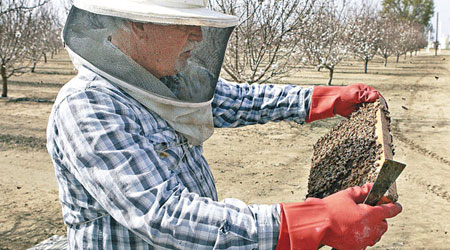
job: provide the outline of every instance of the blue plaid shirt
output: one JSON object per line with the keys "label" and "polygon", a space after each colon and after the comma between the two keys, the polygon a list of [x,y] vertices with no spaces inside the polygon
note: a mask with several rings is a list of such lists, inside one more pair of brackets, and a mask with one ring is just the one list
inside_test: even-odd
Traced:
{"label": "blue plaid shirt", "polygon": [[[77,76],[61,89],[50,116],[47,132],[47,148],[54,164],[59,189],[64,221],[67,225],[69,245],[72,249],[275,249],[279,232],[279,205],[248,205],[236,199],[228,199],[218,202],[215,184],[210,168],[202,154],[202,146],[191,146],[158,115],[146,109],[140,104],[104,79],[86,68],[82,68]],[[295,86],[286,86],[235,84],[219,79],[213,103],[214,122],[216,127],[235,127],[271,121],[292,120],[302,124],[308,112],[312,89]]]}

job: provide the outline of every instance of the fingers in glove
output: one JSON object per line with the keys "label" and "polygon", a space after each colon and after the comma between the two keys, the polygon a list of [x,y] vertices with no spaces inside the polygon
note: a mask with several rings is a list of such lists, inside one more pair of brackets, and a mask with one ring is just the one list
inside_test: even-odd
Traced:
{"label": "fingers in glove", "polygon": [[372,102],[376,101],[380,97],[380,93],[375,89],[369,86],[362,84],[360,85],[359,86],[360,90],[359,91],[358,99],[361,103]]}
{"label": "fingers in glove", "polygon": [[360,92],[359,101],[362,103],[374,102],[379,99],[380,95],[378,91],[370,91],[366,90],[362,92]]}
{"label": "fingers in glove", "polygon": [[399,214],[402,210],[402,206],[398,203],[391,203],[387,204],[383,204],[378,206],[375,206],[370,209],[371,217],[375,220],[385,220],[385,219],[394,217]]}
{"label": "fingers in glove", "polygon": [[362,84],[358,86],[361,88],[361,95],[358,99],[362,102],[375,102],[377,99],[381,98],[383,99],[385,104],[386,104],[386,108],[388,108],[388,104],[386,100],[382,94],[377,90],[376,89],[366,85]]}
{"label": "fingers in glove", "polygon": [[373,183],[368,183],[370,184],[366,184],[361,187],[357,186],[349,188],[346,191],[351,199],[355,201],[356,204],[364,202],[365,199],[369,193],[373,185]]}
{"label": "fingers in glove", "polygon": [[380,96],[380,93],[374,88],[361,83],[357,84],[348,86],[348,92],[352,98],[354,103],[362,103],[373,102],[377,100]]}

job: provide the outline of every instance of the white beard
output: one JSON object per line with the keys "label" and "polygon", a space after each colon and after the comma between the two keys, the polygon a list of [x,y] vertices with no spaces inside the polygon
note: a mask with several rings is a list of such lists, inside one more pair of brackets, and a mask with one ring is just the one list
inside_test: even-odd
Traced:
{"label": "white beard", "polygon": [[183,72],[185,69],[187,64],[187,60],[189,60],[189,58],[185,59],[181,57],[181,54],[186,52],[191,51],[191,53],[198,47],[199,43],[198,41],[188,41],[188,42],[179,54],[179,55],[175,64],[176,71],[179,72]]}

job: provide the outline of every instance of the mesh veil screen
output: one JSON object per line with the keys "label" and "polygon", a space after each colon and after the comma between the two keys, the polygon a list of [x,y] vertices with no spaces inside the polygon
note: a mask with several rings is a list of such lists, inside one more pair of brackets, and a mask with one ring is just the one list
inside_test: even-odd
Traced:
{"label": "mesh veil screen", "polygon": [[[227,44],[234,27],[226,28],[201,27],[203,38],[196,48],[192,51],[185,67],[176,74],[158,79],[123,53],[110,42],[110,37],[117,30],[122,18],[98,15],[73,7],[69,15],[63,34],[64,41],[73,52],[97,68],[116,78],[126,82],[147,92],[169,99],[192,103],[200,103],[210,100],[213,96],[222,65]],[[174,92],[170,87],[175,82],[179,89]]]}

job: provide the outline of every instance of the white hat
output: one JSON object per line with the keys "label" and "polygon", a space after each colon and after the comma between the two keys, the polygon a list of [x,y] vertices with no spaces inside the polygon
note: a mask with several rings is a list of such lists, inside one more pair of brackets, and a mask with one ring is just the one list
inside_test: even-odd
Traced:
{"label": "white hat", "polygon": [[207,4],[207,0],[74,0],[75,7],[97,14],[120,17],[136,21],[186,25],[209,26],[222,28],[236,26],[238,23],[238,18],[235,16],[228,15],[210,10],[206,8]]}

